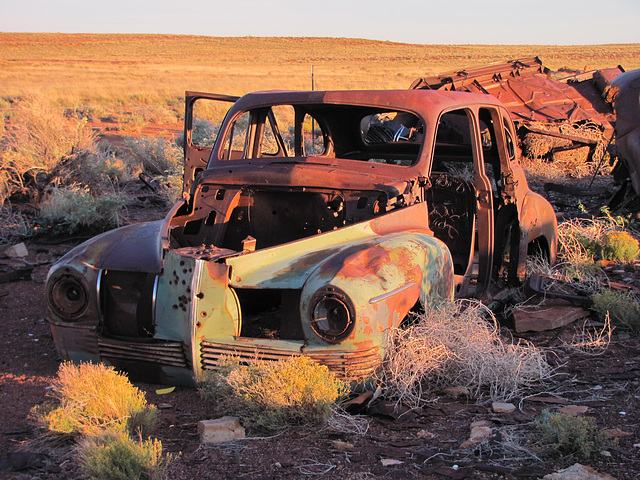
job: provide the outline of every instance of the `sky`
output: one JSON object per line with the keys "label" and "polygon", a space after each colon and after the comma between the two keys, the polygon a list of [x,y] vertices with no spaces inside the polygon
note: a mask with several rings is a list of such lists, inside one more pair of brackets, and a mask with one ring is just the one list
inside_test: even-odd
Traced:
{"label": "sky", "polygon": [[296,36],[360,38],[418,44],[522,44],[577,45],[627,43],[640,43],[640,0],[367,0],[323,0],[312,2],[301,0],[152,0],[0,0],[0,32],[124,33],[184,34],[214,36]]}

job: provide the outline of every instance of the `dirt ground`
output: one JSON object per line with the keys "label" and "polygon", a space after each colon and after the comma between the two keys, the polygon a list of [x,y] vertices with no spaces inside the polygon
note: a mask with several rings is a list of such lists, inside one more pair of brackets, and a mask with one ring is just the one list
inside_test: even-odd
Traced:
{"label": "dirt ground", "polygon": [[[173,479],[207,478],[218,479],[286,479],[309,478],[337,479],[406,478],[444,479],[502,479],[537,478],[579,462],[620,479],[640,478],[640,351],[638,336],[619,330],[614,331],[609,347],[602,354],[583,353],[567,345],[582,327],[582,321],[552,331],[519,335],[546,351],[549,362],[557,367],[553,381],[542,388],[538,397],[520,399],[515,413],[494,413],[489,405],[479,404],[473,399],[444,394],[436,403],[395,420],[384,407],[363,415],[341,417],[323,429],[294,428],[271,438],[254,437],[218,446],[200,446],[196,426],[198,421],[217,417],[214,408],[202,400],[194,389],[180,388],[169,394],[157,395],[157,385],[135,384],[147,393],[148,400],[160,408],[159,424],[153,435],[161,440],[165,451],[175,456],[167,477]],[[74,244],[29,244],[29,263],[36,265],[30,279],[0,284],[0,392],[2,399],[0,415],[0,479],[72,479],[80,477],[71,445],[58,445],[56,449],[41,440],[41,432],[29,415],[30,409],[46,400],[60,361],[46,320],[47,314],[43,289],[48,267]],[[600,428],[611,430],[618,440],[615,447],[586,459],[567,457],[550,460],[535,451],[536,435],[533,422],[545,408],[553,411],[569,405],[588,406],[586,415],[594,417]],[[469,436],[471,423],[481,420],[489,421],[493,435],[478,447],[464,449],[460,446]],[[640,287],[640,264],[609,267],[611,279]],[[576,206],[576,200],[563,196],[556,206],[563,211],[561,204]],[[587,199],[596,205],[602,198],[593,196]]]}

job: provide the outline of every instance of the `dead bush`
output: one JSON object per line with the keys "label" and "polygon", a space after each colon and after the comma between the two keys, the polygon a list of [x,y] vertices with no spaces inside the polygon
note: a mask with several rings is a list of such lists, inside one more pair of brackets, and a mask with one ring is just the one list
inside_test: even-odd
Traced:
{"label": "dead bush", "polygon": [[638,243],[626,229],[628,225],[627,221],[624,217],[612,215],[606,208],[601,217],[583,218],[577,218],[558,224],[558,251],[560,260],[569,264],[592,263],[597,260],[604,259],[622,261],[628,261],[634,259],[639,250]]}
{"label": "dead bush", "polygon": [[457,301],[432,308],[416,318],[410,327],[394,329],[390,332],[383,371],[380,378],[386,397],[407,405],[416,407],[435,398],[438,392],[449,386],[461,386],[466,388],[472,396],[480,400],[509,400],[520,395],[526,390],[550,377],[551,371],[543,353],[532,344],[523,342],[513,343],[500,337],[497,323],[490,311],[479,302],[471,301]]}
{"label": "dead bush", "polygon": [[39,172],[50,173],[64,157],[78,150],[91,150],[95,148],[95,135],[86,125],[86,121],[73,118],[67,118],[60,109],[55,108],[47,99],[38,94],[27,94],[13,104],[0,141],[0,205],[14,193],[24,189],[29,178],[35,179]]}

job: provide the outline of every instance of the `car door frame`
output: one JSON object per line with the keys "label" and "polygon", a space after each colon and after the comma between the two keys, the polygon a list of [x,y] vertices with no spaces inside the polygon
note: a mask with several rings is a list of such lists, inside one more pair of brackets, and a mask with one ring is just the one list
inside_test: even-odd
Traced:
{"label": "car door frame", "polygon": [[[229,103],[229,108],[225,114],[225,117],[231,107],[240,97],[229,95],[187,91],[185,95],[184,145],[184,165],[183,186],[182,193],[183,197],[188,196],[192,186],[199,172],[206,169],[213,147],[194,145],[192,141],[193,127],[193,110],[195,102],[202,99]],[[223,116],[220,127],[224,120]]]}

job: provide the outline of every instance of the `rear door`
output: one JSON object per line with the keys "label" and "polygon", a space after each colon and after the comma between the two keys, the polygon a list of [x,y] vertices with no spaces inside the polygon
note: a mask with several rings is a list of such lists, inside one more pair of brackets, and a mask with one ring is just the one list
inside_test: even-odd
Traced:
{"label": "rear door", "polygon": [[194,92],[186,92],[185,99],[184,146],[184,165],[183,196],[188,193],[198,173],[206,168],[213,146],[217,138],[223,119],[230,108],[239,97],[227,95],[213,94]]}

